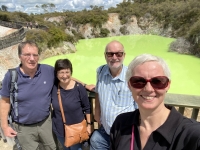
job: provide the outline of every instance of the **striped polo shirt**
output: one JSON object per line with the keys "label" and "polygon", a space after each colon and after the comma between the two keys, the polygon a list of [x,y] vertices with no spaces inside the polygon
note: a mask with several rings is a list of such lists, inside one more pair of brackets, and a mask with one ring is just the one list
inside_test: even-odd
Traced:
{"label": "striped polo shirt", "polygon": [[132,94],[129,89],[128,86],[127,82],[125,81],[125,77],[127,69],[127,67],[123,65],[123,67],[121,73],[117,76],[113,78],[109,70],[109,69],[108,65],[104,65],[97,68],[97,77],[96,92],[97,94],[98,92],[101,111],[101,122],[107,133],[108,134],[110,134],[110,129],[116,117],[120,114],[126,112],[134,111],[137,107],[137,105],[133,99]]}

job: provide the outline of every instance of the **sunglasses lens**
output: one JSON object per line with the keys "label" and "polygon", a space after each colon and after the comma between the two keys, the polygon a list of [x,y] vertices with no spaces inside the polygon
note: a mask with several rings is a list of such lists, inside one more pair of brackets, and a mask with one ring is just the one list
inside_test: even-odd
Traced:
{"label": "sunglasses lens", "polygon": [[124,53],[122,52],[119,52],[115,53],[117,57],[122,57]]}
{"label": "sunglasses lens", "polygon": [[152,78],[150,82],[153,88],[158,89],[163,89],[167,87],[168,85],[169,79],[167,77],[163,76],[158,76],[160,77],[156,77]]}
{"label": "sunglasses lens", "polygon": [[106,52],[107,57],[113,57],[114,53],[110,52]]}
{"label": "sunglasses lens", "polygon": [[125,52],[115,52],[117,53],[111,52],[106,52],[107,57],[113,57],[115,53],[116,57],[122,57],[124,53]]}
{"label": "sunglasses lens", "polygon": [[143,77],[134,76],[130,78],[130,83],[133,88],[141,89],[144,88],[148,81],[149,83],[150,81],[151,86],[155,89],[163,89],[167,87],[169,82],[169,79],[167,77],[163,76],[158,76],[153,78],[149,80],[144,79]]}
{"label": "sunglasses lens", "polygon": [[138,77],[134,76],[136,77],[131,77],[130,79],[130,83],[133,88],[135,88],[139,89],[144,88],[147,83],[147,82],[144,78],[140,77]]}

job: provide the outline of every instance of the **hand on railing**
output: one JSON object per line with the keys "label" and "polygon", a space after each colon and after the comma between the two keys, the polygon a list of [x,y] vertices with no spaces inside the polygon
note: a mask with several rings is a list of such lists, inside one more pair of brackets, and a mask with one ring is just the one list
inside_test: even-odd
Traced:
{"label": "hand on railing", "polygon": [[85,88],[90,91],[94,92],[95,90],[95,85],[91,84],[89,85],[85,85]]}

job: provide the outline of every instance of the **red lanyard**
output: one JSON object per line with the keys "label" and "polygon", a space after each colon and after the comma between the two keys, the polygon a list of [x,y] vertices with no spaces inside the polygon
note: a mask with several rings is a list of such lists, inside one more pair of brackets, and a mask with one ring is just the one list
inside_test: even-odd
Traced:
{"label": "red lanyard", "polygon": [[130,150],[134,150],[134,124],[132,127],[132,131],[131,142]]}

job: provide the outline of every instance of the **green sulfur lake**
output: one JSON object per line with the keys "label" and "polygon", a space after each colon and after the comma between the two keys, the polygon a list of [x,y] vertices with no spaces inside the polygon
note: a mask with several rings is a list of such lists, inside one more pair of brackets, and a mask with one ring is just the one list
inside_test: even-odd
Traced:
{"label": "green sulfur lake", "polygon": [[191,95],[200,95],[200,59],[194,56],[189,55],[179,54],[175,52],[170,52],[168,51],[170,43],[176,39],[169,38],[153,35],[129,35],[127,36],[119,36],[104,38],[100,38],[79,40],[79,41],[76,45],[77,52],[69,54],[56,56],[48,58],[40,62],[40,63],[44,64],[48,64],[54,66],[55,61],[58,59],[68,58],[72,62],[73,68],[73,72],[72,76],[88,84],[96,84],[96,71],[97,67],[106,63],[104,56],[105,47],[109,42],[113,40],[117,40],[121,42],[124,46],[126,54],[124,64],[127,65],[133,60],[135,56],[145,53],[156,55],[163,58],[169,66],[171,71],[171,85],[168,93],[182,94]]}

